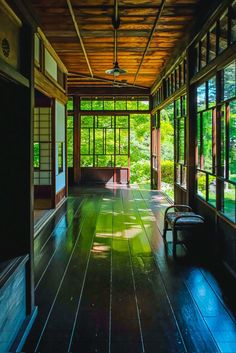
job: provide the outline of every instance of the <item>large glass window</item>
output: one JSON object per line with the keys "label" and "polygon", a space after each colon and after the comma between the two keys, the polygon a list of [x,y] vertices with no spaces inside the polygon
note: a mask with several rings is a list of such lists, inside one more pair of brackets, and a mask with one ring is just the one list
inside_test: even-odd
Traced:
{"label": "large glass window", "polygon": [[186,143],[185,140],[186,118],[186,96],[181,97],[175,101],[175,132],[176,140],[175,147],[176,145],[175,162],[175,167],[176,183],[180,185],[185,188],[186,188],[186,168],[185,147]]}
{"label": "large glass window", "polygon": [[222,103],[220,109],[220,146],[221,164],[219,180],[219,188],[221,203],[221,212],[228,218],[234,222],[236,222],[236,61],[233,62],[221,71],[222,81],[223,82],[222,86],[221,99]]}
{"label": "large glass window", "polygon": [[128,110],[132,111],[137,110],[149,110],[149,97],[145,96],[137,96],[131,97],[123,96],[125,97],[119,96],[121,97],[81,97],[80,102],[80,110],[91,110],[95,111],[110,110]]}
{"label": "large glass window", "polygon": [[173,102],[160,111],[160,116],[161,143],[161,189],[172,199],[174,199],[174,103]]}
{"label": "large glass window", "polygon": [[214,143],[216,136],[216,78],[214,77],[208,81],[201,85],[197,89],[197,142],[198,153],[197,170],[197,194],[213,206],[216,207],[216,199],[215,195],[216,189],[215,162],[215,152]]}
{"label": "large glass window", "polygon": [[80,143],[81,144],[80,151],[80,163],[81,167],[128,167],[129,163],[129,131],[130,119],[128,115],[106,116],[81,116]]}

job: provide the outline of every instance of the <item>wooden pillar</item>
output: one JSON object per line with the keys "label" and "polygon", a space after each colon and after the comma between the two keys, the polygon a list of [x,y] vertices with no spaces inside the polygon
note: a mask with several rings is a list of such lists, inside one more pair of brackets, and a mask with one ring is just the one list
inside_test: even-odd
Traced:
{"label": "wooden pillar", "polygon": [[74,96],[74,126],[74,142],[73,155],[74,175],[74,183],[77,184],[79,183],[81,175],[80,160],[80,120],[79,109],[80,105],[79,98],[78,96]]}
{"label": "wooden pillar", "polygon": [[161,127],[160,116],[160,112],[158,109],[157,116],[157,132],[156,136],[157,140],[157,190],[160,190],[161,188]]}
{"label": "wooden pillar", "polygon": [[193,206],[194,202],[196,183],[196,152],[197,148],[196,129],[197,125],[196,102],[196,89],[195,85],[190,85],[190,80],[194,73],[195,59],[194,50],[191,46],[187,51],[187,66],[186,81],[187,107],[186,130],[186,145],[187,179],[187,203],[191,206]]}
{"label": "wooden pillar", "polygon": [[52,193],[51,197],[52,203],[51,207],[54,208],[56,207],[56,107],[56,103],[55,99],[52,99],[51,119],[51,137],[52,135],[51,142],[51,155],[52,161],[51,176],[52,188],[51,186]]}

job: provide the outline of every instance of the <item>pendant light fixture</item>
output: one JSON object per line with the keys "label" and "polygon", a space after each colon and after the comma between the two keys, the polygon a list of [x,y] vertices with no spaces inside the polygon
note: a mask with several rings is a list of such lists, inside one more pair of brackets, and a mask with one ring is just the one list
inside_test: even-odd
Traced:
{"label": "pendant light fixture", "polygon": [[118,0],[114,0],[114,14],[112,22],[113,23],[114,33],[114,64],[113,68],[105,71],[106,74],[113,75],[116,77],[120,75],[121,74],[125,74],[128,72],[125,70],[120,68],[118,63],[117,54],[117,31],[119,27],[120,23],[120,21],[118,11]]}

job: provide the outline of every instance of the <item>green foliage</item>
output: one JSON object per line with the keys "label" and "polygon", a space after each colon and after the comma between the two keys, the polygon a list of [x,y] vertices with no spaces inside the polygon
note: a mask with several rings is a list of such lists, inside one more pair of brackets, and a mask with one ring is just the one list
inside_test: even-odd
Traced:
{"label": "green foliage", "polygon": [[161,157],[162,161],[167,160],[173,160],[174,158],[174,108],[173,104],[168,105],[165,109],[161,110]]}
{"label": "green foliage", "polygon": [[173,184],[174,168],[174,162],[170,160],[163,160],[161,164],[161,171],[162,181],[169,184]]}
{"label": "green foliage", "polygon": [[150,115],[146,114],[132,114],[130,124],[131,125],[130,138],[131,143],[130,144],[130,155],[131,183],[138,182],[136,183],[146,182],[150,182]]}
{"label": "green foliage", "polygon": [[38,142],[37,142],[35,143],[34,144],[34,168],[39,168],[40,164],[40,146]]}

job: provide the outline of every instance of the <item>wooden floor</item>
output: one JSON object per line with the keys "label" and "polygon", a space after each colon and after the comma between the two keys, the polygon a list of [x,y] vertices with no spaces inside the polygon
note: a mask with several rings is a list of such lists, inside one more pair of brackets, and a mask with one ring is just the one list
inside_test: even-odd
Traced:
{"label": "wooden floor", "polygon": [[225,273],[215,265],[211,267],[196,258],[190,253],[186,255],[183,249],[179,246],[179,260],[173,261],[171,254],[171,243],[165,249],[161,235],[163,224],[163,212],[168,203],[164,196],[159,192],[135,188],[117,187],[110,186],[106,188],[99,187],[74,189],[73,194],[46,228],[35,240],[35,257],[36,303],[39,309],[39,314],[23,350],[25,352],[75,352],[88,353],[92,352],[111,353],[185,353],[236,352],[235,291],[232,285],[228,287]]}

